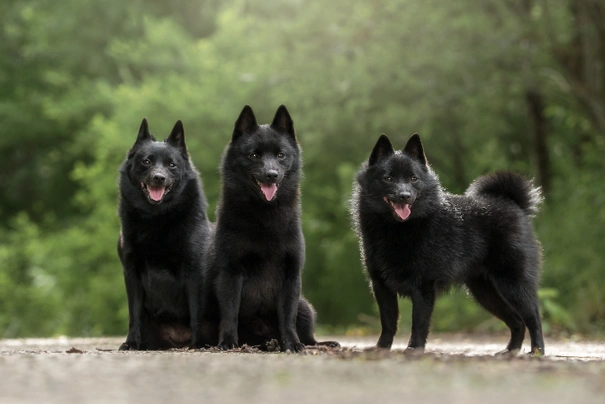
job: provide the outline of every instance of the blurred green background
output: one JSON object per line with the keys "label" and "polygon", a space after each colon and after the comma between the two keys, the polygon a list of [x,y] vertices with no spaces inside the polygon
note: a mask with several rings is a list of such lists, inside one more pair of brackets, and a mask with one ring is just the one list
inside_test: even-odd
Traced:
{"label": "blurred green background", "polygon": [[[127,330],[127,308],[121,268],[115,249],[119,225],[117,214],[117,169],[134,140],[142,117],[148,117],[152,133],[163,139],[178,118],[184,121],[188,147],[205,185],[212,219],[219,191],[218,162],[239,112],[246,102],[252,106],[259,122],[269,122],[280,103],[289,107],[304,152],[303,217],[307,251],[303,290],[318,311],[320,327],[325,332],[367,333],[379,330],[378,314],[360,263],[357,241],[349,223],[348,204],[355,172],[383,131],[400,147],[413,132],[421,133],[429,160],[449,191],[462,192],[474,177],[495,169],[512,169],[536,178],[547,198],[535,224],[545,252],[541,296],[546,331],[553,333],[604,334],[605,326],[605,0],[361,0],[340,1],[282,0],[61,0],[13,0],[0,5],[0,337],[71,335],[124,335]],[[435,331],[488,331],[502,329],[503,325],[482,310],[461,289],[439,300],[432,325]],[[410,304],[402,301],[402,334],[410,329]]]}

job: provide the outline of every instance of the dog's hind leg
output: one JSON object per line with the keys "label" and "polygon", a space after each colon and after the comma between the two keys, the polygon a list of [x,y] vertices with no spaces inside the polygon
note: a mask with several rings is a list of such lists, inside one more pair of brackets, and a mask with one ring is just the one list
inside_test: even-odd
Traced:
{"label": "dog's hind leg", "polygon": [[511,336],[508,344],[505,350],[498,353],[499,354],[515,353],[520,350],[524,339],[525,329],[525,325],[521,317],[502,297],[490,280],[479,277],[470,279],[465,283],[477,302],[489,312],[504,322],[510,330]]}
{"label": "dog's hind leg", "polygon": [[538,300],[537,291],[529,281],[525,282],[508,277],[504,279],[494,278],[494,285],[507,303],[518,313],[528,329],[531,341],[531,354],[540,355],[545,355],[543,336]]}
{"label": "dog's hind leg", "polygon": [[315,312],[311,304],[302,296],[299,302],[296,325],[296,329],[300,340],[304,345],[311,346],[315,346],[319,345],[331,347],[331,348],[340,347],[339,343],[335,341],[329,341],[317,342],[314,336],[315,320],[316,317]]}
{"label": "dog's hind leg", "polygon": [[315,316],[316,317],[314,310],[308,301],[302,297],[301,298],[298,306],[298,310],[296,324],[296,329],[300,340],[303,344],[308,345],[316,345],[317,343],[314,336]]}

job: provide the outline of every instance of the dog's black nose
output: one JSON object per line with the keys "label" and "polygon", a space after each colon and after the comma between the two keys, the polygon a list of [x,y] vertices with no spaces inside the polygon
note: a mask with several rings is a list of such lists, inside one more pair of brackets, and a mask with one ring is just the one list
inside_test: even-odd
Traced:
{"label": "dog's black nose", "polygon": [[402,202],[407,202],[410,200],[411,196],[411,192],[405,191],[403,191],[398,194],[398,199]]}
{"label": "dog's black nose", "polygon": [[157,183],[164,183],[166,179],[164,175],[157,173],[153,175],[153,181]]}
{"label": "dog's black nose", "polygon": [[274,181],[277,179],[278,175],[278,171],[276,170],[271,169],[266,172],[266,176],[268,180],[273,181]]}

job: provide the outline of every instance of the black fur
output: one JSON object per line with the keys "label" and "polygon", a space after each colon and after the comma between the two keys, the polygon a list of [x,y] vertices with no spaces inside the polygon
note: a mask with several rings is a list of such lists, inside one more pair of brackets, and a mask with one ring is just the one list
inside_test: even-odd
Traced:
{"label": "black fur", "polygon": [[208,266],[205,272],[205,278],[214,293],[208,294],[205,309],[205,328],[208,343],[225,350],[243,344],[265,346],[270,339],[278,339],[282,350],[301,351],[305,345],[317,345],[314,335],[315,317],[314,310],[301,294],[301,273],[304,262],[305,248],[301,225],[301,211],[299,186],[301,174],[301,155],[290,116],[284,105],[280,106],[271,125],[258,125],[252,109],[246,105],[236,122],[231,141],[224,153],[221,166],[222,193],[217,209],[216,233],[210,247]]}
{"label": "black fur", "polygon": [[202,260],[211,227],[206,216],[207,204],[198,173],[190,161],[185,143],[182,122],[178,121],[168,138],[160,143],[149,133],[147,122],[144,118],[136,141],[120,168],[119,190],[120,194],[119,211],[122,227],[118,243],[118,253],[123,266],[129,310],[129,324],[128,335],[120,350],[152,350],[186,346],[201,347],[203,340],[201,331]]}
{"label": "black fur", "polygon": [[357,176],[351,211],[360,242],[362,260],[370,277],[372,289],[379,307],[382,329],[377,348],[390,348],[397,329],[398,315],[397,295],[411,298],[413,304],[411,336],[408,345],[409,350],[422,351],[425,346],[436,296],[453,285],[464,284],[480,305],[507,324],[512,335],[504,352],[516,352],[521,348],[526,326],[529,330],[532,353],[544,354],[544,347],[537,294],[541,261],[541,247],[535,236],[531,222],[541,200],[540,192],[530,181],[510,172],[499,172],[476,179],[464,195],[452,195],[443,190],[436,175],[428,165],[419,135],[414,134],[402,151],[394,151],[388,138],[383,134],[374,148],[368,162],[363,165]]}

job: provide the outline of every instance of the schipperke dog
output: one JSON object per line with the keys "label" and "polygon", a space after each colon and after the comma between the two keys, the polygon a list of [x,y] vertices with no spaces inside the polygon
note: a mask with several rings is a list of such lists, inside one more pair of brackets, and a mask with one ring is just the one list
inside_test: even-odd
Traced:
{"label": "schipperke dog", "polygon": [[510,172],[499,172],[477,178],[463,195],[453,195],[444,191],[437,176],[429,166],[419,136],[414,133],[402,151],[395,151],[385,134],[379,138],[368,161],[363,164],[358,174],[352,202],[352,215],[359,238],[362,258],[371,281],[371,286],[379,308],[382,331],[376,347],[390,349],[397,329],[398,315],[398,295],[411,298],[413,306],[411,335],[407,351],[423,352],[428,335],[431,316],[437,295],[452,285],[464,284],[479,304],[505,323],[511,331],[511,338],[503,353],[517,353],[521,348],[527,326],[531,339],[531,354],[544,355],[544,346],[537,293],[541,262],[541,248],[532,228],[531,217],[536,214],[542,198],[539,188],[534,188],[531,181]]}
{"label": "schipperke dog", "polygon": [[149,131],[147,120],[143,119],[137,139],[120,168],[119,191],[119,215],[122,227],[118,243],[118,254],[123,266],[129,310],[129,327],[126,342],[121,345],[120,350],[153,350],[177,347],[202,347],[201,325],[202,281],[202,267],[210,226],[206,214],[207,204],[198,173],[191,162],[186,148],[183,125],[179,120],[165,141],[156,141]]}
{"label": "schipperke dog", "polygon": [[[305,255],[305,246],[301,226],[300,182],[301,174],[301,153],[295,134],[293,122],[285,106],[279,107],[271,124],[258,125],[251,107],[246,104],[236,122],[230,143],[226,148],[221,162],[222,192],[217,209],[216,233],[209,248],[208,265],[205,271],[205,282],[213,287],[204,307],[205,330],[209,344],[227,350],[244,344],[258,346],[262,349],[273,339],[277,340],[282,351],[301,352],[306,345],[318,345],[314,337],[315,313],[311,305],[301,294],[301,276]],[[332,347],[338,343],[326,342]]]}

